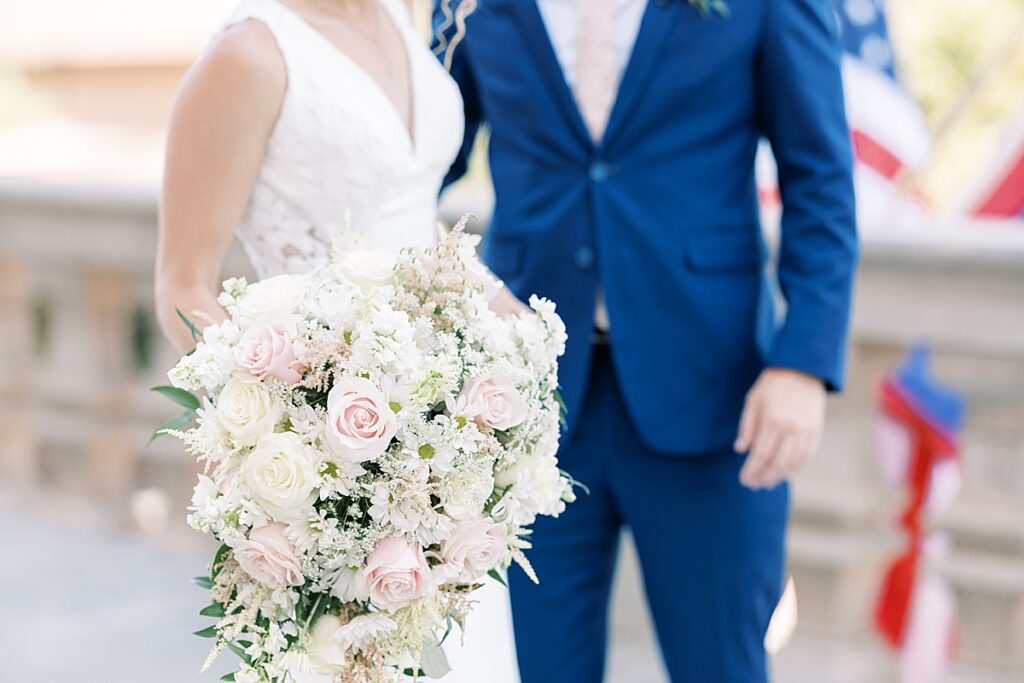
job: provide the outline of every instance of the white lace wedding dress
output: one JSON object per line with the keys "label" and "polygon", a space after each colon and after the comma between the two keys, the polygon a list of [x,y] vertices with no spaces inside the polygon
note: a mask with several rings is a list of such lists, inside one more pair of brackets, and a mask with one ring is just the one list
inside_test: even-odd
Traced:
{"label": "white lace wedding dress", "polygon": [[[437,196],[443,178],[461,143],[464,127],[461,99],[456,85],[417,35],[402,0],[378,0],[403,36],[408,56],[412,94],[412,133],[377,82],[302,17],[275,0],[244,0],[224,27],[249,19],[260,21],[272,32],[287,68],[287,91],[251,199],[237,234],[260,277],[308,271],[326,262],[334,239],[350,221],[365,248],[393,250],[430,245],[436,240]],[[455,632],[445,645],[452,668],[444,683],[516,683],[518,679],[507,590],[490,580],[474,595],[480,602],[470,616],[464,644]],[[313,676],[302,683],[327,680]]]}

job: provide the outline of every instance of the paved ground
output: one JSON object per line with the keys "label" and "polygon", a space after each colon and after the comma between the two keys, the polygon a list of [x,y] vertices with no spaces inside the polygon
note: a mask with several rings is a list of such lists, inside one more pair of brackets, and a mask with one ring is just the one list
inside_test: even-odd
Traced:
{"label": "paved ground", "polygon": [[[201,571],[209,556],[207,548],[188,530],[163,534],[157,539],[118,527],[91,506],[65,496],[44,506],[39,495],[29,497],[0,489],[0,655],[4,663],[0,680],[22,683],[182,683],[188,681],[216,681],[231,665],[226,661],[201,678],[196,674],[210,643],[189,634],[209,621],[194,615],[203,595],[188,579]],[[844,643],[800,633],[775,662],[777,683],[887,683],[886,656],[874,645]],[[667,683],[645,622],[632,617],[628,603],[639,599],[635,588],[627,584],[631,575],[627,561],[625,585],[619,587],[614,648],[610,660],[610,683]],[[948,678],[946,683],[1009,683],[1004,679],[975,672],[961,672]]]}

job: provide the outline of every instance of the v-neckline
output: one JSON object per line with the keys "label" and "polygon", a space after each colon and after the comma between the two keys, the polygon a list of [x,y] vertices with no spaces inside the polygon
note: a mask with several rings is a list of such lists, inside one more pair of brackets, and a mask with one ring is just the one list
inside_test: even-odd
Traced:
{"label": "v-neckline", "polygon": [[398,18],[385,2],[374,0],[398,35],[403,45],[409,83],[408,90],[410,112],[408,125],[398,107],[375,77],[353,58],[338,46],[297,11],[279,0],[273,1],[292,16],[319,40],[355,73],[369,84],[383,102],[404,134],[405,140],[415,158],[418,152],[417,137],[418,132],[417,119],[419,107],[415,70],[411,44],[404,27],[400,25]]}

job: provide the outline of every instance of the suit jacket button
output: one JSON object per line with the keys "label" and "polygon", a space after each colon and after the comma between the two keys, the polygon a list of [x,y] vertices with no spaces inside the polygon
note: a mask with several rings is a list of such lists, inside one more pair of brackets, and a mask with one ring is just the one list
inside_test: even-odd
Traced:
{"label": "suit jacket button", "polygon": [[611,169],[609,164],[603,161],[596,161],[590,166],[589,175],[592,181],[596,183],[603,183],[611,176]]}
{"label": "suit jacket button", "polygon": [[593,267],[595,258],[593,250],[590,248],[585,246],[580,248],[575,252],[574,261],[576,266],[581,270],[587,271]]}

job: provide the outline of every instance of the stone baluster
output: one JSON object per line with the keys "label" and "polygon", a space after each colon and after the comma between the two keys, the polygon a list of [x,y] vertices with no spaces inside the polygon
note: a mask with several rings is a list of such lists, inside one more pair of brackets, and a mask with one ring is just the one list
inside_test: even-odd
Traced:
{"label": "stone baluster", "polygon": [[0,436],[0,473],[16,487],[31,487],[39,481],[41,468],[40,445],[33,416],[36,405],[34,386],[35,349],[37,341],[34,337],[37,327],[33,310],[31,273],[28,265],[8,255],[0,256]]}

